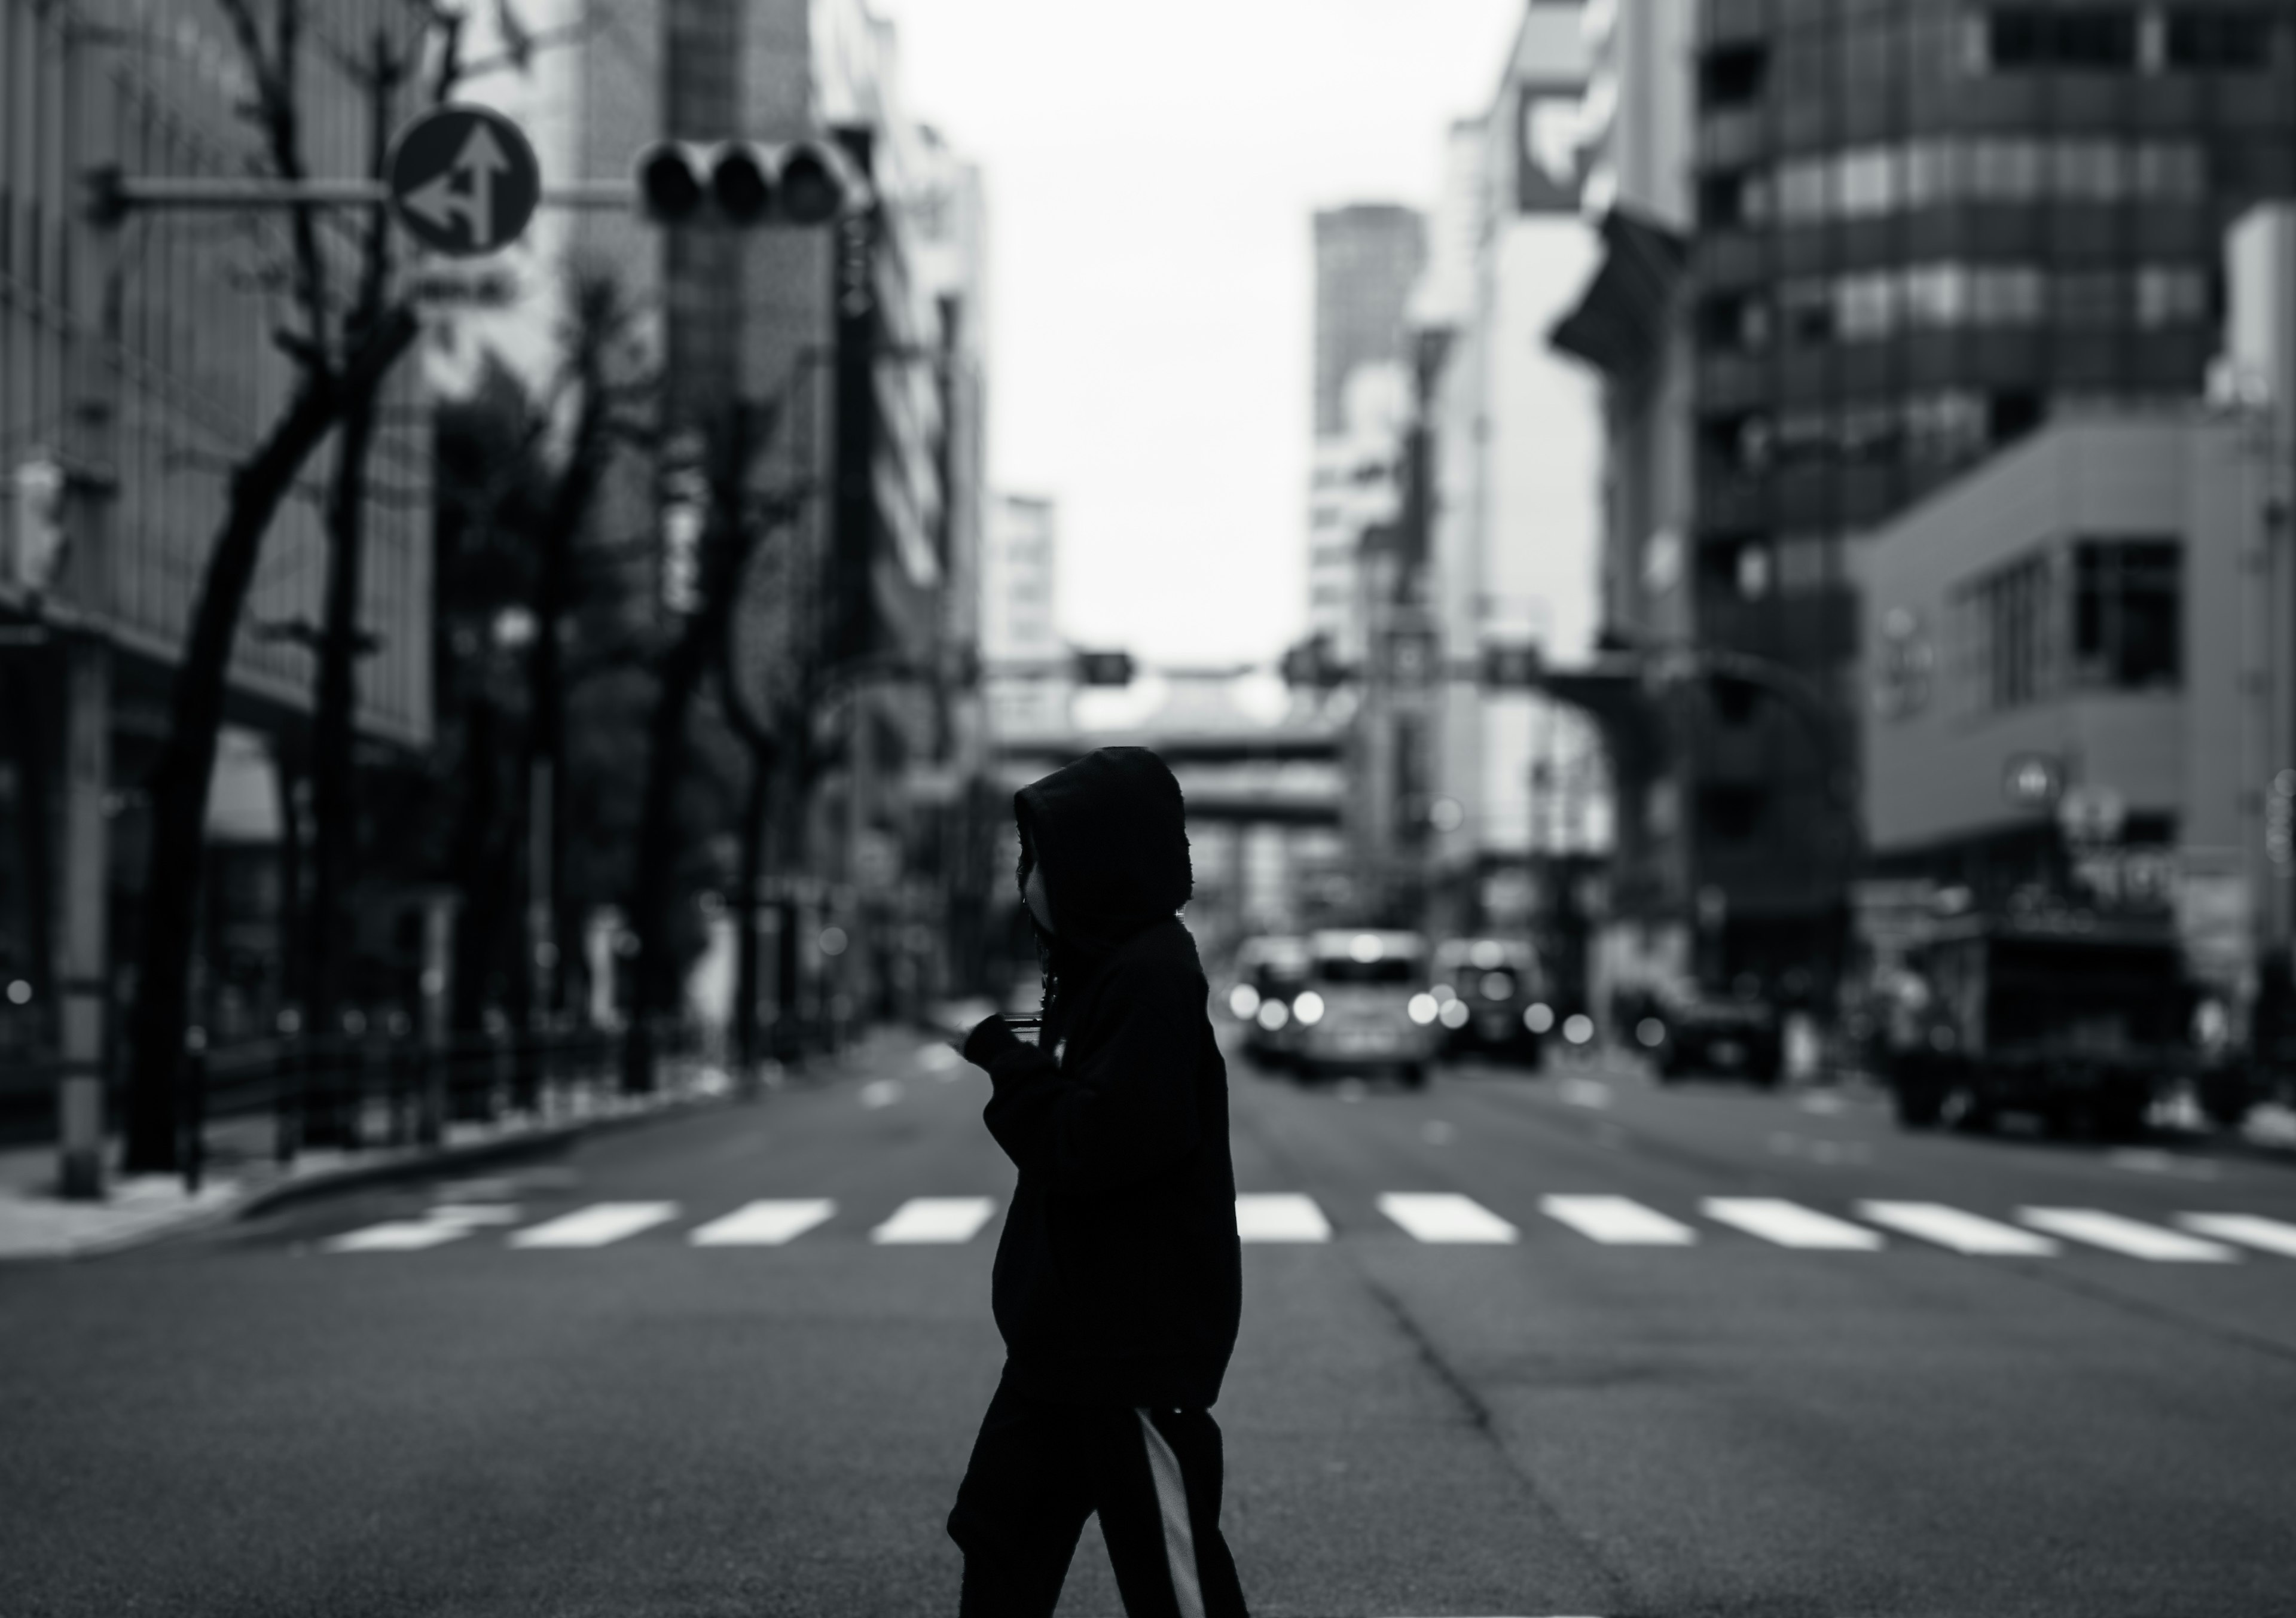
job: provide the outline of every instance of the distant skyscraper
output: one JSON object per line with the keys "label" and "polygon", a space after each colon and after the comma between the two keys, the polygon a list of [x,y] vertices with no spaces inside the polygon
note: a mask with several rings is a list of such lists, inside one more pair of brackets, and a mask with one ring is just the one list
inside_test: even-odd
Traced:
{"label": "distant skyscraper", "polygon": [[981,654],[989,666],[987,686],[991,728],[1000,735],[1061,731],[1066,727],[1072,680],[1062,664],[1068,653],[1056,622],[1057,508],[1049,499],[999,493],[989,503],[981,567],[980,618]]}
{"label": "distant skyscraper", "polygon": [[1406,310],[1426,259],[1425,222],[1417,211],[1394,204],[1358,204],[1316,213],[1315,219],[1316,285],[1315,430],[1319,438],[1347,431],[1346,392],[1350,376],[1364,365],[1404,363],[1410,354]]}
{"label": "distant skyscraper", "polygon": [[1315,219],[1316,296],[1315,448],[1309,514],[1309,633],[1324,637],[1340,656],[1351,662],[1362,655],[1361,546],[1365,531],[1396,515],[1398,455],[1410,409],[1412,341],[1407,318],[1411,296],[1427,259],[1425,220],[1412,209],[1390,204],[1360,204],[1317,213]]}

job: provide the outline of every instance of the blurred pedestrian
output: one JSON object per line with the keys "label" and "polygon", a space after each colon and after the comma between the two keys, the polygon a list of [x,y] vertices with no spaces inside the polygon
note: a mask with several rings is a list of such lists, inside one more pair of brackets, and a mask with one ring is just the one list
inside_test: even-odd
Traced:
{"label": "blurred pedestrian", "polygon": [[1161,760],[1143,748],[1104,748],[1021,791],[1014,800],[1022,850],[1018,876],[1044,964],[1045,1008],[1037,1043],[1027,1044],[994,1014],[970,1031],[963,1049],[994,1081],[985,1121],[1020,1173],[995,1265],[992,1304],[1008,1353],[947,1526],[965,1556],[963,1618],[1050,1618],[1086,1519],[1096,1511],[1127,1612],[1134,1618],[1242,1618],[1247,1607],[1218,1522],[1223,1472],[1220,1432],[1210,1415],[1239,1327],[1242,1287],[1224,1068],[1207,1011],[1208,986],[1193,939],[1176,915],[1193,887],[1180,790]]}

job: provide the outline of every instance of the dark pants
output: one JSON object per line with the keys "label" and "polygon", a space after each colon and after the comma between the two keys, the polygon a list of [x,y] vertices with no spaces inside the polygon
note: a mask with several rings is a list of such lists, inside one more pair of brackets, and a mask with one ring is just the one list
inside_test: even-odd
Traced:
{"label": "dark pants", "polygon": [[1126,1610],[1131,1618],[1248,1618],[1234,1565],[1218,1529],[1223,1468],[1220,1433],[1208,1411],[1047,1403],[1016,1393],[1008,1381],[1000,1385],[983,1420],[947,1530],[966,1555],[961,1618],[1051,1618],[1086,1519],[1096,1511]]}

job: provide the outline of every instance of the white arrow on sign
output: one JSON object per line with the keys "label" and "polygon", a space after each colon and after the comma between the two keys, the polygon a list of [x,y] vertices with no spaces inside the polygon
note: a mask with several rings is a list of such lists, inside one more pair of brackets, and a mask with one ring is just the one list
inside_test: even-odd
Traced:
{"label": "white arrow on sign", "polygon": [[[459,153],[447,170],[405,195],[402,205],[442,230],[458,217],[464,222],[474,247],[487,247],[494,242],[493,181],[496,175],[510,171],[511,164],[486,121],[477,121]],[[468,188],[457,190],[454,181],[467,173]]]}

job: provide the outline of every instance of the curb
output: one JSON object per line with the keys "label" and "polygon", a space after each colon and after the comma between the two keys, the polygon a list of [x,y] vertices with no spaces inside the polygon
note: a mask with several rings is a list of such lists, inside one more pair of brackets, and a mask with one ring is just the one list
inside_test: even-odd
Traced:
{"label": "curb", "polygon": [[490,1139],[430,1148],[414,1148],[373,1161],[346,1164],[264,1186],[148,1227],[93,1235],[54,1249],[0,1256],[0,1265],[62,1261],[104,1257],[258,1215],[288,1205],[367,1187],[421,1179],[444,1170],[513,1161],[563,1149],[591,1135],[689,1115],[705,1107],[743,1100],[737,1091],[685,1096],[654,1107],[544,1126]]}

